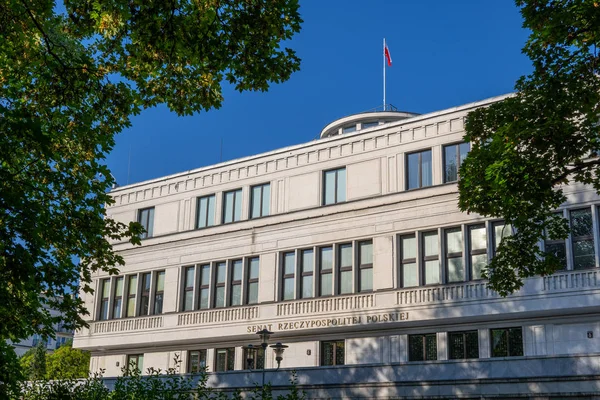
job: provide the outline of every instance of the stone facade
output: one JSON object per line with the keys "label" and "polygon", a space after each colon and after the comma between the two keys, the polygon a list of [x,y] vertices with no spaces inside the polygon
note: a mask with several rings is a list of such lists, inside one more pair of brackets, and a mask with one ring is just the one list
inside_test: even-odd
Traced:
{"label": "stone facade", "polygon": [[[563,396],[600,392],[600,338],[599,213],[600,200],[592,188],[574,184],[565,189],[568,200],[559,211],[573,223],[589,225],[589,234],[559,243],[539,243],[565,253],[566,269],[551,276],[528,278],[520,291],[504,299],[489,289],[479,277],[480,266],[491,258],[502,235],[511,231],[500,222],[457,211],[457,187],[450,155],[463,151],[464,119],[469,110],[499,101],[501,97],[425,115],[399,113],[397,117],[368,115],[369,124],[358,121],[354,132],[345,133],[343,125],[329,124],[320,140],[112,190],[116,203],[107,210],[110,217],[123,222],[138,220],[147,225],[149,234],[138,247],[125,242],[113,244],[127,262],[117,277],[94,275],[96,296],[82,294],[93,318],[89,328],[77,332],[74,346],[92,351],[91,370],[105,369],[105,376],[116,376],[133,356],[145,368],[169,368],[176,354],[181,358],[180,372],[187,373],[198,356],[210,372],[233,367],[233,371],[211,374],[211,383],[222,388],[253,386],[243,346],[259,343],[255,331],[266,328],[276,333],[272,339],[288,345],[280,368],[298,370],[300,382],[315,397],[471,396],[491,396],[509,389],[516,394],[549,393]],[[270,371],[267,379],[285,386],[288,373]],[[266,369],[276,368],[274,355],[267,352]],[[520,384],[505,386],[511,378]]]}

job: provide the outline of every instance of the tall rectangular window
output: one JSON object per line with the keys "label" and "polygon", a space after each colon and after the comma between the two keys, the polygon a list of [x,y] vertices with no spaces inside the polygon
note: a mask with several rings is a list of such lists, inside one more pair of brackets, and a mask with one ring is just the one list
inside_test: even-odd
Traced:
{"label": "tall rectangular window", "polygon": [[109,320],[109,311],[110,285],[110,279],[103,279],[101,282],[101,292],[102,294],[100,308],[100,320]]}
{"label": "tall rectangular window", "polygon": [[207,353],[206,349],[201,349],[203,350],[198,350],[188,351],[188,373],[200,373],[206,371],[206,365]]}
{"label": "tall rectangular window", "polygon": [[407,159],[406,172],[407,170],[407,190],[425,187],[432,185],[432,155],[431,150],[427,150],[419,152],[408,154]]}
{"label": "tall rectangular window", "polygon": [[465,271],[463,259],[463,241],[461,228],[453,228],[444,230],[445,236],[445,248],[446,266],[448,274],[448,282],[460,282],[465,280]]}
{"label": "tall rectangular window", "polygon": [[458,181],[458,172],[461,165],[470,150],[470,145],[467,141],[467,143],[463,143],[444,146],[444,183],[453,182]]}
{"label": "tall rectangular window", "polygon": [[259,257],[255,257],[248,260],[247,287],[247,304],[254,304],[258,303],[259,279]]}
{"label": "tall rectangular window", "polygon": [[372,291],[373,287],[373,242],[370,240],[368,241],[359,242],[358,246],[359,248],[359,253],[358,257],[359,261],[359,292]]}
{"label": "tall rectangular window", "polygon": [[319,249],[319,296],[327,296],[332,295],[333,291],[333,281],[332,277],[333,273],[333,247],[323,247]]}
{"label": "tall rectangular window", "polygon": [[127,369],[128,373],[126,374],[130,375],[135,372],[136,370],[138,374],[142,374],[143,370],[143,361],[144,357],[143,354],[136,354],[134,355],[128,355],[127,358]]}
{"label": "tall rectangular window", "polygon": [[165,277],[165,271],[161,271],[157,273],[156,282],[156,287],[154,295],[154,302],[153,315],[162,314],[163,310],[164,293]]}
{"label": "tall rectangular window", "polygon": [[142,226],[144,228],[145,232],[141,234],[140,238],[148,238],[153,236],[154,211],[154,207],[139,210],[138,215],[138,221]]}
{"label": "tall rectangular window", "polygon": [[208,227],[214,225],[215,207],[215,195],[208,195],[210,196],[199,197],[197,200],[197,213],[196,228],[198,229]]}
{"label": "tall rectangular window", "polygon": [[199,289],[200,293],[199,298],[199,309],[206,309],[210,307],[210,267],[209,263],[204,265],[201,265],[200,270],[200,285]]}
{"label": "tall rectangular window", "polygon": [[224,348],[220,349],[215,349],[215,372],[221,372],[234,370],[235,348]]}
{"label": "tall rectangular window", "polygon": [[127,304],[126,317],[135,317],[135,306],[137,290],[137,275],[133,275],[128,277],[128,285],[127,300]]}
{"label": "tall rectangular window", "polygon": [[346,201],[346,168],[339,168],[339,169],[324,171],[323,201],[323,205],[335,204]]}
{"label": "tall rectangular window", "polygon": [[251,189],[251,199],[250,218],[257,218],[267,216],[269,215],[270,205],[270,185],[269,183],[261,185],[253,186]]}
{"label": "tall rectangular window", "polygon": [[475,329],[474,331],[458,332],[449,332],[448,335],[449,359],[468,359],[479,358],[478,333]]}
{"label": "tall rectangular window", "polygon": [[400,249],[401,267],[402,287],[414,287],[419,285],[419,276],[417,266],[417,242],[416,237],[413,233],[413,235],[400,236]]}
{"label": "tall rectangular window", "polygon": [[219,262],[215,264],[216,273],[215,274],[215,292],[214,307],[225,307],[225,301],[226,271],[226,262]]}
{"label": "tall rectangular window", "polygon": [[595,256],[593,230],[592,216],[590,207],[585,209],[575,210],[570,211],[572,247],[573,259],[573,267],[575,270],[591,268],[595,267]]}
{"label": "tall rectangular window", "polygon": [[[544,247],[545,253],[553,256],[557,258],[561,266],[561,269],[566,270],[567,268],[566,245],[565,240],[552,240],[547,238],[544,243]],[[560,213],[555,213],[562,218],[563,215],[561,211]],[[547,232],[545,236],[548,236]]]}
{"label": "tall rectangular window", "polygon": [[241,305],[242,295],[243,265],[243,260],[235,260],[231,262],[231,268],[230,291],[229,295],[230,297],[230,306],[236,306]]}
{"label": "tall rectangular window", "polygon": [[321,366],[327,366],[344,365],[345,361],[345,342],[342,340],[338,341],[327,341],[321,342]]}
{"label": "tall rectangular window", "polygon": [[140,303],[140,315],[149,315],[150,293],[151,277],[151,273],[143,273],[142,276],[142,283]]}
{"label": "tall rectangular window", "polygon": [[184,298],[183,311],[190,311],[194,309],[194,294],[195,272],[195,267],[186,267],[184,271],[185,280],[184,283]]}
{"label": "tall rectangular window", "polygon": [[420,361],[437,360],[437,337],[435,333],[430,334],[408,335],[409,343],[409,361]]}
{"label": "tall rectangular window", "polygon": [[115,290],[113,302],[113,309],[112,318],[121,318],[121,314],[123,298],[124,282],[124,277],[118,277],[115,281]]}
{"label": "tall rectangular window", "polygon": [[338,255],[337,259],[338,269],[337,269],[339,289],[339,294],[347,294],[353,292],[352,261],[352,246],[351,242],[346,244],[342,244],[338,246]]}
{"label": "tall rectangular window", "polygon": [[422,261],[424,276],[424,284],[436,284],[440,283],[440,273],[438,247],[438,235],[436,231],[422,233],[422,238],[423,256]]}
{"label": "tall rectangular window", "polygon": [[522,327],[517,327],[515,328],[511,328],[491,329],[491,357],[497,357],[523,356],[523,346]]}
{"label": "tall rectangular window", "polygon": [[229,223],[241,220],[242,202],[242,190],[238,189],[233,191],[225,192],[223,196],[224,196],[223,212],[223,223]]}
{"label": "tall rectangular window", "polygon": [[313,286],[314,264],[314,253],[312,249],[308,249],[300,251],[301,257],[301,298],[308,298],[313,297]]}
{"label": "tall rectangular window", "polygon": [[289,300],[294,299],[295,287],[295,252],[288,252],[283,254],[283,289],[282,300]]}
{"label": "tall rectangular window", "polygon": [[262,370],[264,367],[264,349],[260,347],[256,347],[252,348],[244,348],[244,368],[248,370]]}
{"label": "tall rectangular window", "polygon": [[483,271],[486,266],[488,261],[487,250],[487,237],[485,225],[479,225],[469,226],[469,251],[470,257],[471,279],[476,280],[483,278]]}
{"label": "tall rectangular window", "polygon": [[493,228],[494,240],[494,248],[493,246],[494,253],[498,248],[501,242],[504,237],[508,237],[512,235],[512,227],[510,224],[506,224],[502,221],[492,223]]}

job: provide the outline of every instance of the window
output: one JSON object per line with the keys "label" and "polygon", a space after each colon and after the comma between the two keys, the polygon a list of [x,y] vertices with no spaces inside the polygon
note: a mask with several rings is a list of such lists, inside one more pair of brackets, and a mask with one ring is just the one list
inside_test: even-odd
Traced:
{"label": "window", "polygon": [[591,268],[595,267],[595,256],[592,219],[591,209],[586,209],[574,210],[570,211],[573,260],[573,269],[577,270]]}
{"label": "window", "polygon": [[138,217],[138,221],[144,228],[145,232],[141,234],[140,238],[148,238],[153,236],[153,229],[154,211],[154,207],[139,210]]}
{"label": "window", "polygon": [[245,363],[244,368],[250,370],[258,369],[260,370],[264,368],[264,349],[261,347],[255,347],[253,348],[244,348],[244,358]]}
{"label": "window", "polygon": [[440,274],[438,248],[438,235],[436,231],[431,232],[422,233],[422,240],[423,254],[422,263],[424,270],[424,282],[426,285],[431,284],[440,284]]}
{"label": "window", "polygon": [[121,316],[122,305],[123,297],[124,281],[124,277],[118,277],[115,281],[116,285],[115,286],[115,290],[113,302],[113,309],[112,318],[120,318]]}
{"label": "window", "polygon": [[156,287],[154,297],[154,303],[153,314],[161,314],[163,310],[164,291],[165,279],[165,271],[161,271],[157,273],[156,282]]}
{"label": "window", "polygon": [[288,252],[283,254],[283,292],[282,299],[287,300],[294,299],[295,285],[295,252]]}
{"label": "window", "polygon": [[102,295],[100,307],[100,320],[109,320],[109,310],[108,305],[109,307],[110,287],[110,279],[103,279],[101,282],[101,291]]}
{"label": "window", "polygon": [[458,332],[448,332],[449,359],[466,359],[479,358],[478,332],[475,329],[474,331]]}
{"label": "window", "polygon": [[376,126],[378,126],[379,122],[377,121],[373,121],[369,122],[363,122],[361,128],[361,129],[365,129],[370,128]]}
{"label": "window", "polygon": [[416,361],[437,360],[437,338],[435,333],[430,334],[409,335],[409,361]]}
{"label": "window", "polygon": [[197,215],[196,228],[198,229],[208,227],[214,225],[215,205],[215,195],[208,195],[210,196],[199,197],[197,201]]}
{"label": "window", "polygon": [[453,228],[444,230],[445,236],[445,246],[446,266],[448,274],[447,278],[448,282],[460,282],[465,280],[465,271],[462,252],[463,250],[463,244],[461,228]]}
{"label": "window", "polygon": [[417,261],[417,244],[415,235],[400,236],[401,277],[402,277],[401,287],[414,287],[419,285],[419,279],[416,259]]}
{"label": "window", "polygon": [[207,352],[204,348],[203,350],[194,350],[188,351],[188,373],[200,373],[206,371],[206,366]]}
{"label": "window", "polygon": [[242,189],[226,192],[224,194],[223,217],[223,223],[229,223],[241,220],[242,202]]}
{"label": "window", "polygon": [[351,242],[346,244],[342,244],[338,246],[338,253],[337,262],[338,266],[337,273],[338,274],[339,294],[347,294],[353,292],[352,285],[353,281],[352,272],[352,246]]}
{"label": "window", "polygon": [[520,327],[513,328],[491,329],[491,357],[523,356],[523,347],[522,328]]}
{"label": "window", "polygon": [[140,315],[148,315],[149,313],[150,288],[151,280],[151,273],[143,273],[142,276],[142,289],[141,296],[140,311]]}
{"label": "window", "polygon": [[508,237],[512,235],[512,227],[510,224],[506,224],[502,221],[493,223],[494,243],[494,252],[497,250],[501,242],[504,237]]}
{"label": "window", "polygon": [[469,226],[469,249],[470,257],[471,279],[476,280],[483,278],[483,271],[487,264],[488,259],[487,254],[487,237],[485,225],[475,225],[473,226]]}
{"label": "window", "polygon": [[301,298],[308,298],[313,297],[313,285],[314,263],[314,252],[311,248],[306,250],[301,250],[301,288],[300,292],[301,294]]}
{"label": "window", "polygon": [[320,275],[319,286],[319,296],[327,296],[332,295],[333,291],[332,292],[333,281],[332,277],[333,269],[333,247],[323,247],[319,249],[319,271]]}
{"label": "window", "polygon": [[206,309],[210,307],[210,267],[209,263],[204,265],[200,266],[200,288],[199,305],[198,309]]}
{"label": "window", "polygon": [[184,275],[185,279],[184,284],[184,298],[183,311],[190,311],[194,309],[194,291],[195,267],[186,267],[184,271]]}
{"label": "window", "polygon": [[257,218],[267,216],[269,215],[270,205],[270,184],[264,184],[251,187],[251,197],[250,218]]}
{"label": "window", "polygon": [[341,341],[329,341],[321,342],[321,365],[325,366],[344,365],[345,359],[345,343],[342,339]]}
{"label": "window", "polygon": [[215,290],[214,307],[218,308],[219,307],[225,307],[225,294],[226,272],[226,262],[219,262],[215,264],[216,273],[215,274],[216,279],[215,286]]}
{"label": "window", "polygon": [[137,275],[128,276],[127,306],[126,313],[126,317],[135,317],[135,306],[137,290]]}
{"label": "window", "polygon": [[444,183],[453,182],[458,181],[458,173],[459,169],[467,155],[470,149],[470,143],[461,143],[452,145],[444,146]]}
{"label": "window", "polygon": [[234,362],[235,348],[224,348],[220,349],[215,349],[215,371],[218,372],[229,371],[234,370]]}
{"label": "window", "polygon": [[138,374],[142,374],[143,370],[143,358],[144,358],[143,354],[137,354],[133,355],[128,355],[127,358],[127,367],[128,375],[134,373],[133,371],[137,371]]}
{"label": "window", "polygon": [[372,291],[373,289],[373,245],[372,241],[364,241],[358,243],[359,249],[359,253],[358,257],[359,263],[359,292]]}
{"label": "window", "polygon": [[324,172],[323,202],[324,205],[340,203],[346,201],[346,168],[339,168],[341,169],[330,170]]}
{"label": "window", "polygon": [[255,257],[248,260],[247,286],[247,304],[254,304],[258,303],[259,279],[259,257]]}
{"label": "window", "polygon": [[37,346],[40,342],[40,335],[38,334],[34,334],[32,340],[32,346]]}
{"label": "window", "polygon": [[[554,256],[559,262],[561,269],[566,270],[567,268],[566,245],[565,240],[556,240],[546,239],[544,245],[545,253]],[[554,214],[562,218],[563,216],[562,212]],[[548,234],[546,231],[546,237]]]}
{"label": "window", "polygon": [[231,262],[231,270],[230,293],[230,306],[236,306],[241,305],[242,295],[241,290],[242,292],[243,266],[243,260],[235,260]]}
{"label": "window", "polygon": [[356,125],[350,125],[352,126],[347,126],[342,129],[343,134],[354,132],[356,131]]}
{"label": "window", "polygon": [[432,185],[432,159],[431,150],[427,150],[419,152],[408,154],[407,159],[407,164],[406,168],[407,172],[407,190],[425,187]]}

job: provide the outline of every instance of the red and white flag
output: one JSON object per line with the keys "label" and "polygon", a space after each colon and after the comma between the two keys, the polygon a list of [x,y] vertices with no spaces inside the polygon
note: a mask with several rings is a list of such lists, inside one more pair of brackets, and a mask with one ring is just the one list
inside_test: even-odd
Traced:
{"label": "red and white flag", "polygon": [[391,67],[392,65],[392,61],[391,57],[387,44],[386,44],[384,48],[384,51],[385,57],[387,61],[387,65]]}

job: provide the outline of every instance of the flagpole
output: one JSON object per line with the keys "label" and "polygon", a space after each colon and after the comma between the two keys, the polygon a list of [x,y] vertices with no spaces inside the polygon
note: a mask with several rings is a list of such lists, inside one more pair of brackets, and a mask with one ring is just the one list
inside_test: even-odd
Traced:
{"label": "flagpole", "polygon": [[383,111],[387,110],[386,109],[386,62],[385,49],[386,43],[384,37],[383,42],[383,92]]}

